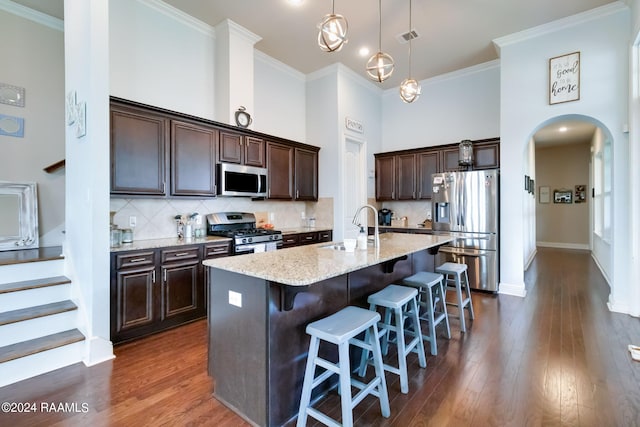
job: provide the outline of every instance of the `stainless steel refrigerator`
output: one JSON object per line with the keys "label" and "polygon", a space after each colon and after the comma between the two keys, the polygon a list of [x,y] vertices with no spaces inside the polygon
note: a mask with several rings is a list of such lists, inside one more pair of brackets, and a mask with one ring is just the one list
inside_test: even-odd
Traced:
{"label": "stainless steel refrigerator", "polygon": [[447,232],[457,238],[454,242],[440,248],[437,259],[438,265],[448,261],[468,264],[468,273],[471,288],[493,292],[498,292],[499,274],[499,170],[483,170],[478,171],[437,173],[432,175],[433,192],[432,205],[433,230],[437,232]]}

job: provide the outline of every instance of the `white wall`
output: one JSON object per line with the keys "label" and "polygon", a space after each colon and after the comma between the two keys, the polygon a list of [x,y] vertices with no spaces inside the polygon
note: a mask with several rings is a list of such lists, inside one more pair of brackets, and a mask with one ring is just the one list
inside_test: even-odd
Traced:
{"label": "white wall", "polygon": [[382,100],[382,151],[390,151],[453,143],[466,139],[482,139],[500,136],[499,120],[500,116],[500,65],[498,60],[486,63],[430,79],[421,81],[422,93],[418,99],[409,105],[401,101],[397,88],[385,91]]}
{"label": "white wall", "polygon": [[64,143],[64,54],[63,22],[18,6],[11,12],[0,10],[0,32],[3,36],[2,60],[0,67],[0,82],[25,89],[25,107],[19,107],[0,103],[0,114],[24,118],[24,138],[0,136],[0,181],[27,182],[37,182],[39,209],[39,224],[40,246],[60,246],[63,241],[65,211],[64,207],[65,173],[64,169],[49,175],[42,169],[65,158]]}
{"label": "white wall", "polygon": [[[520,194],[521,178],[524,170],[523,153],[532,134],[545,121],[559,115],[578,114],[595,118],[611,131],[614,141],[614,220],[613,279],[614,283],[610,303],[614,308],[628,292],[628,282],[624,265],[628,230],[628,211],[625,207],[627,174],[627,135],[622,132],[622,125],[627,121],[627,107],[623,100],[627,98],[627,46],[629,22],[629,13],[623,3],[613,4],[495,41],[501,50],[501,110],[500,127],[501,145],[502,199]],[[522,203],[502,203],[501,231],[510,235],[510,239],[502,239],[501,282],[515,292],[524,290],[522,259],[515,259],[508,254],[522,253],[525,243],[523,239],[525,223]],[[581,97],[579,101],[548,105],[548,60],[554,56],[581,51]]]}
{"label": "white wall", "polygon": [[[523,220],[524,225],[523,232],[523,259],[525,271],[536,255],[536,222],[535,195],[531,195],[525,190],[524,181],[524,176],[526,175],[533,179],[535,188],[540,186],[536,171],[536,160],[535,145],[533,139],[530,139],[523,154],[523,162],[525,166],[523,173],[521,177],[520,192],[522,196],[523,210],[524,215]],[[518,197],[513,197],[514,201],[518,201]],[[511,236],[503,235],[505,239]],[[500,178],[504,181],[504,176]]]}

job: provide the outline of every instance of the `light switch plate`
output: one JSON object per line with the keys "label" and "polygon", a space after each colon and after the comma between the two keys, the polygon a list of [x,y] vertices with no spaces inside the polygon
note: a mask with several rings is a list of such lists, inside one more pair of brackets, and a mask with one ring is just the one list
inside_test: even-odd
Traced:
{"label": "light switch plate", "polygon": [[229,290],[229,304],[232,305],[239,307],[242,307],[242,294],[234,291]]}

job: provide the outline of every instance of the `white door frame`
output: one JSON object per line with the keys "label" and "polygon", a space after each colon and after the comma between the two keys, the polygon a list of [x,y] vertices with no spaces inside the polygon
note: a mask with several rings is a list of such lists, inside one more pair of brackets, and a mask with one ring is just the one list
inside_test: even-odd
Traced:
{"label": "white door frame", "polygon": [[341,147],[340,154],[341,158],[340,167],[341,183],[339,207],[335,211],[339,213],[338,221],[334,225],[335,231],[334,240],[342,240],[345,236],[345,232],[350,231],[345,229],[345,218],[352,216],[356,212],[347,212],[348,203],[346,203],[347,187],[348,183],[345,175],[347,143],[351,143],[359,145],[359,162],[361,170],[358,175],[360,182],[359,181],[360,194],[356,196],[359,201],[358,205],[364,205],[367,201],[367,142],[365,139],[348,134],[343,133],[341,140]]}

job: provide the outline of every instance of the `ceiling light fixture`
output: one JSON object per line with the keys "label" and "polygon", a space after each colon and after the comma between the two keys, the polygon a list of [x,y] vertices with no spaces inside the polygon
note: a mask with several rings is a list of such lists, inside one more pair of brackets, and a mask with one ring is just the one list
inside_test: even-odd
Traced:
{"label": "ceiling light fixture", "polygon": [[390,77],[394,69],[394,62],[391,56],[382,52],[381,45],[381,31],[382,23],[381,0],[379,0],[379,51],[368,60],[366,66],[366,71],[370,78],[379,82],[380,83]]}
{"label": "ceiling light fixture", "polygon": [[[409,41],[409,76],[407,79],[403,80],[400,86],[400,96],[402,100],[406,103],[411,103],[417,99],[421,93],[421,86],[416,80],[411,77],[412,71],[411,53],[412,41],[413,36],[410,36]],[[412,2],[413,1],[409,0],[409,34],[413,33],[411,27],[412,23],[411,19],[412,11]]]}
{"label": "ceiling light fixture", "polygon": [[326,52],[335,52],[340,50],[347,41],[348,24],[345,18],[341,15],[336,15],[334,8],[335,1],[332,0],[332,13],[324,16],[323,20],[318,25],[319,30],[318,35],[318,44],[321,49]]}

